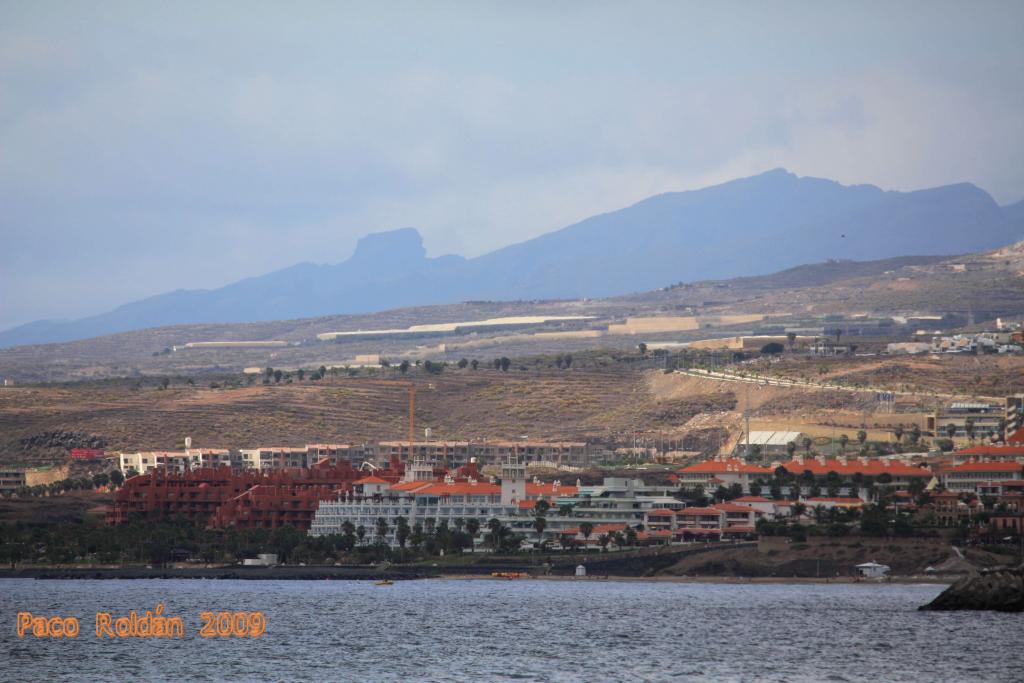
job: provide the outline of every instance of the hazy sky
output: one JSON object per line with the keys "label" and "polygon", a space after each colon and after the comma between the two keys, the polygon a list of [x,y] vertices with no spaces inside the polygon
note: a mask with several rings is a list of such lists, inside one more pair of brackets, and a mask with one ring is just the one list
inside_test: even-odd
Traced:
{"label": "hazy sky", "polygon": [[904,190],[971,180],[1004,204],[1024,198],[1024,2],[585,3],[553,2],[182,3],[18,1],[0,5],[0,328],[44,317],[79,317],[174,288],[213,287],[305,260],[334,263],[348,258],[359,235],[409,225],[420,228],[431,255],[455,252],[473,256],[664,191],[689,189],[782,166],[797,173]]}

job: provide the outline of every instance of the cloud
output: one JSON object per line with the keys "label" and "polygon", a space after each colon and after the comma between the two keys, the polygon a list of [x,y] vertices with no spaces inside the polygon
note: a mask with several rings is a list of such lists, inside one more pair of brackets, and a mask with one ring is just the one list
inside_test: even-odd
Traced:
{"label": "cloud", "polygon": [[366,232],[412,225],[424,232],[429,252],[476,255],[660,193],[695,188],[783,165],[794,172],[902,190],[972,180],[1006,203],[1024,196],[1024,167],[1018,162],[1024,142],[1024,52],[1014,31],[1024,12],[1010,5],[965,13],[959,5],[840,8],[780,4],[771,11],[649,3],[634,7],[598,3],[583,10],[527,5],[396,5],[385,8],[322,6],[304,13],[250,5],[180,5],[173,9],[110,4],[95,12],[12,6],[0,31],[0,234],[0,285],[20,295],[0,299],[0,327],[46,316],[80,316],[177,287],[212,287],[304,260],[340,262]]}

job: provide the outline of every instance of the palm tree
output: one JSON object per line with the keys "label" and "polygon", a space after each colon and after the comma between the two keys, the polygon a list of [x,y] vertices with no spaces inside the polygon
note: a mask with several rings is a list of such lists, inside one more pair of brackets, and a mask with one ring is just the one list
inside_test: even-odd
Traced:
{"label": "palm tree", "polygon": [[383,517],[378,517],[375,524],[376,530],[376,534],[381,543],[383,542],[389,531],[389,526],[386,519]]}
{"label": "palm tree", "polygon": [[607,547],[611,540],[611,537],[607,534],[601,534],[598,538],[598,542],[602,549],[602,551],[606,551]]}
{"label": "palm tree", "polygon": [[494,550],[497,551],[501,538],[501,533],[503,526],[500,520],[496,518],[491,518],[487,523],[488,528],[490,531],[490,537]]}
{"label": "palm tree", "polygon": [[404,549],[407,541],[410,535],[410,529],[407,520],[404,516],[400,516],[395,519],[396,525],[396,529],[395,534],[396,540],[400,548]]}
{"label": "palm tree", "polygon": [[543,515],[539,515],[535,517],[533,522],[533,526],[538,535],[540,541],[543,541],[543,533],[546,527],[546,519]]}
{"label": "palm tree", "polygon": [[585,521],[580,524],[580,532],[583,537],[585,545],[588,541],[593,531],[594,526],[590,521]]}
{"label": "palm tree", "polygon": [[475,517],[471,517],[466,520],[466,528],[467,532],[470,536],[474,543],[480,528],[480,521]]}

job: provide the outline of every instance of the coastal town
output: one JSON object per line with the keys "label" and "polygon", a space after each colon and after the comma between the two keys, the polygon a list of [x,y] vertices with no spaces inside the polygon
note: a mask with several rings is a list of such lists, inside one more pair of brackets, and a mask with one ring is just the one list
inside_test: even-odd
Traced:
{"label": "coastal town", "polygon": [[[450,441],[429,439],[225,449],[193,446],[187,437],[181,450],[120,452],[83,448],[70,449],[69,460],[93,473],[83,488],[113,491],[104,516],[108,525],[178,522],[208,527],[212,532],[293,529],[314,543],[328,539],[335,550],[306,559],[334,562],[372,547],[377,556],[429,556],[444,552],[506,554],[610,553],[653,547],[727,544],[774,538],[800,541],[810,535],[839,538],[853,535],[944,538],[964,546],[981,542],[1014,555],[1024,528],[1024,395],[1011,395],[1003,403],[953,402],[927,416],[922,425],[896,429],[887,443],[868,443],[865,431],[818,440],[798,431],[753,431],[736,435],[729,451],[702,456],[648,451],[623,456],[586,442],[523,440]],[[66,477],[68,465],[35,472],[0,472],[0,493],[11,499],[61,495],[83,483]],[[864,557],[849,573],[889,571]],[[179,561],[203,562],[203,558],[183,550],[174,554]],[[29,484],[44,473],[53,481]]]}

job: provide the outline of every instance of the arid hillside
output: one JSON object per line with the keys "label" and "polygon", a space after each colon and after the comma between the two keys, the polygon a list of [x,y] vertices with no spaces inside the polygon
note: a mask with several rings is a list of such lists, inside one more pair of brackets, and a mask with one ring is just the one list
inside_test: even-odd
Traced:
{"label": "arid hillside", "polygon": [[584,439],[615,447],[630,446],[635,434],[648,445],[669,444],[677,450],[730,450],[742,429],[744,409],[750,409],[752,429],[795,430],[818,436],[867,428],[871,439],[888,439],[893,425],[922,424],[925,413],[951,398],[993,398],[1024,391],[1024,359],[1014,356],[881,357],[844,359],[788,358],[758,369],[778,377],[843,379],[898,391],[914,389],[898,397],[892,413],[882,411],[872,390],[841,390],[807,386],[771,386],[663,372],[657,359],[642,359],[637,353],[591,352],[576,355],[569,369],[548,355],[513,360],[506,372],[482,363],[477,369],[449,366],[438,374],[413,366],[405,376],[396,369],[329,374],[321,381],[290,379],[278,383],[248,385],[240,375],[211,382],[174,378],[165,390],[158,381],[129,379],[0,388],[0,463],[50,462],[66,458],[68,447],[104,445],[112,450],[180,448],[186,435],[198,446],[231,448],[407,438],[408,382],[416,386],[416,438],[429,426],[435,439]]}
{"label": "arid hillside", "polygon": [[[865,262],[833,261],[789,269],[773,275],[671,285],[655,291],[607,299],[559,301],[469,302],[452,305],[409,308],[362,315],[336,316],[270,322],[162,327],[66,343],[0,349],[0,376],[21,383],[230,372],[247,367],[305,367],[354,365],[360,355],[378,354],[391,359],[418,358],[453,361],[464,357],[485,360],[501,355],[512,357],[584,351],[598,347],[626,352],[641,342],[685,342],[708,337],[778,333],[787,327],[854,327],[869,319],[891,322],[890,317],[938,316],[944,329],[1005,316],[1024,316],[1024,243],[985,253],[952,258],[912,257]],[[255,342],[279,342],[276,347],[184,347],[197,342]],[[479,322],[515,316],[551,318],[540,322],[495,326]],[[919,328],[906,321],[886,328],[894,341],[912,334]],[[658,330],[637,322],[656,317],[673,318],[681,323]],[[398,333],[394,330],[440,323],[463,323],[458,329],[420,329]]]}
{"label": "arid hillside", "polygon": [[[198,446],[235,448],[262,445],[299,445],[318,442],[355,442],[407,438],[408,394],[402,380],[416,385],[416,432],[419,439],[428,426],[436,439],[531,438],[612,440],[637,428],[679,433],[679,427],[704,410],[732,410],[736,401],[728,390],[683,397],[659,396],[651,390],[648,377],[659,372],[617,362],[597,354],[577,360],[570,369],[559,369],[546,358],[513,365],[507,372],[481,366],[478,370],[450,368],[437,375],[413,367],[405,377],[396,370],[353,377],[328,375],[324,380],[212,389],[178,382],[164,389],[154,382],[107,381],[55,386],[19,387],[0,390],[0,453],[6,462],[55,460],[67,454],[63,444],[48,447],[38,437],[54,431],[75,432],[102,438],[109,449],[166,449],[180,447],[186,435]],[[382,377],[397,384],[378,383]]]}

